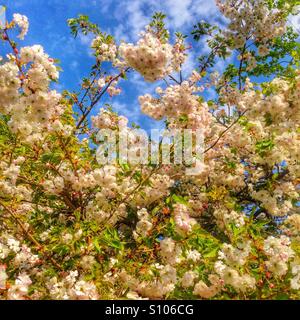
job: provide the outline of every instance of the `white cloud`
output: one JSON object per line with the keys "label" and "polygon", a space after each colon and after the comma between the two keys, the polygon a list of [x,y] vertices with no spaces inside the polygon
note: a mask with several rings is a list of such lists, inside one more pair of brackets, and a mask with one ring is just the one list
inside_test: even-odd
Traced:
{"label": "white cloud", "polygon": [[119,114],[124,115],[129,118],[130,121],[138,122],[141,115],[140,109],[138,103],[137,105],[131,104],[133,105],[129,105],[126,103],[120,102],[116,100],[114,100],[112,104],[114,110],[119,113]]}
{"label": "white cloud", "polygon": [[77,69],[79,65],[78,61],[77,60],[73,60],[70,64],[70,67],[74,69]]}
{"label": "white cloud", "polygon": [[139,102],[130,104],[118,101],[119,100],[114,100],[112,104],[113,109],[119,114],[122,115],[126,116],[129,120],[129,125],[133,122],[138,125],[139,125],[143,128],[149,132],[153,129],[163,129],[164,127],[164,122],[162,121],[157,121],[141,113],[140,109],[140,105],[137,103]]}
{"label": "white cloud", "polygon": [[131,39],[136,40],[138,34],[149,22],[152,14],[157,11],[163,11],[167,16],[167,27],[172,31],[190,31],[194,24],[205,17],[209,18],[210,22],[220,19],[220,15],[216,6],[214,0],[167,0],[163,1],[151,0],[123,0],[115,1],[99,0],[99,4],[101,12],[111,19],[115,19],[118,23],[114,29],[113,32],[119,36],[121,34],[129,34]]}
{"label": "white cloud", "polygon": [[113,32],[115,39],[119,42],[124,41],[128,43],[129,41],[130,43],[130,38],[127,32],[126,31],[126,27],[123,26],[125,25],[119,25],[118,27],[114,28]]}
{"label": "white cloud", "polygon": [[288,21],[288,24],[294,28],[296,32],[297,31],[300,35],[300,14],[292,16],[291,15]]}
{"label": "white cloud", "polygon": [[90,34],[85,35],[81,33],[79,33],[78,36],[79,39],[81,44],[86,45],[90,45],[92,41],[93,37],[94,38],[93,34],[89,33]]}
{"label": "white cloud", "polygon": [[93,57],[93,51],[91,47],[91,43],[94,37],[94,35],[90,33],[86,35],[79,33],[78,36],[80,42],[83,46],[87,48],[87,52],[89,56],[89,57]]}
{"label": "white cloud", "polygon": [[65,86],[63,83],[54,83],[53,85],[53,89],[59,92],[62,92],[64,90]]}
{"label": "white cloud", "polygon": [[219,9],[217,8],[214,0],[199,0],[195,1],[192,1],[191,7],[190,8],[193,13],[195,17],[207,18],[208,20],[213,21],[217,20],[220,16]]}
{"label": "white cloud", "polygon": [[188,55],[186,60],[182,67],[182,72],[184,76],[186,76],[190,75],[193,70],[197,67],[197,58],[195,54],[191,49],[189,52],[188,50]]}
{"label": "white cloud", "polygon": [[167,16],[168,14],[169,25],[176,29],[182,28],[185,25],[189,23],[193,20],[193,11],[191,10],[192,0],[168,0],[164,2],[166,10]]}

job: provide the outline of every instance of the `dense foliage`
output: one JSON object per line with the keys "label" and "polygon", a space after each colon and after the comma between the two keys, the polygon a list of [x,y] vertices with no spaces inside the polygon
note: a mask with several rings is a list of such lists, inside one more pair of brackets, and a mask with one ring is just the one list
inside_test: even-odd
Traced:
{"label": "dense foliage", "polygon": [[[289,16],[296,14],[299,1],[251,0],[215,0],[221,12],[227,19],[227,28],[221,28],[202,21],[191,31],[196,48],[206,43],[211,52],[198,58],[197,68],[185,79],[181,68],[191,50],[186,43],[186,36],[180,33],[171,36],[164,25],[165,14],[156,13],[136,44],[118,43],[83,15],[68,20],[72,35],[93,34],[92,48],[95,56],[95,64],[77,92],[64,91],[59,93],[51,89],[51,83],[60,77],[57,61],[49,57],[41,46],[20,47],[11,35],[13,29],[20,29],[19,38],[23,39],[28,30],[28,18],[16,13],[0,32],[1,43],[10,53],[0,59],[0,299],[285,299],[300,299],[300,224],[299,201],[300,151],[300,83],[298,34],[287,24]],[[165,121],[166,128],[202,130],[205,141],[204,160],[200,175],[186,175],[184,165],[122,163],[116,155],[115,163],[101,166],[97,160],[97,149],[106,148],[96,139],[99,129],[125,130],[130,137],[136,126],[129,126],[126,118],[115,113],[112,106],[104,106],[101,101],[106,95],[115,96],[121,92],[121,82],[130,78],[133,72],[139,73],[145,81],[159,83],[155,95],[146,94],[139,97],[142,112],[152,118]],[[216,72],[216,66],[221,60],[226,66],[222,75]],[[138,143],[133,135],[128,146],[136,151]],[[100,107],[99,115],[91,117],[91,111]],[[214,92],[212,100],[207,99],[207,92]]]}

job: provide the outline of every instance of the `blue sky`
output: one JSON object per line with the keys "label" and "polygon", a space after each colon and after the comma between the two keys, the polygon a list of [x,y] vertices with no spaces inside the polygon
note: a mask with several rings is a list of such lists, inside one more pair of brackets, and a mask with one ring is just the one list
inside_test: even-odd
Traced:
{"label": "blue sky", "polygon": [[[123,40],[130,42],[136,41],[139,33],[149,21],[152,14],[156,11],[162,11],[168,15],[167,26],[171,32],[180,31],[189,34],[194,24],[203,19],[220,24],[224,22],[220,16],[214,0],[92,0],[0,0],[0,5],[7,6],[7,20],[11,19],[13,13],[25,14],[29,18],[30,24],[29,33],[21,45],[41,44],[49,55],[60,60],[62,69],[59,84],[54,86],[59,92],[63,89],[74,90],[78,89],[81,78],[87,75],[93,62],[90,48],[91,38],[82,36],[76,39],[71,36],[66,20],[81,14],[89,15],[90,20],[98,24],[102,30],[115,36],[118,41]],[[145,129],[156,127],[162,127],[162,125],[141,114],[138,102],[138,96],[147,93],[152,93],[159,83],[151,84],[145,83],[137,73],[131,73],[128,81],[122,83],[123,93],[118,97],[101,102],[94,110],[94,115],[105,102],[111,103],[118,112],[127,116],[129,120],[141,125]],[[207,47],[203,43],[194,47],[197,53],[191,54],[184,67],[185,74],[189,73],[196,65],[198,55],[206,51]],[[299,26],[299,15],[293,23]],[[3,48],[0,46],[0,55],[4,55]],[[224,64],[220,63],[217,68],[222,69]],[[187,42],[192,42],[190,37]]]}
{"label": "blue sky", "polygon": [[[220,16],[213,0],[167,0],[161,1],[151,0],[29,0],[0,0],[0,5],[7,6],[7,19],[11,20],[13,13],[25,14],[29,18],[30,24],[29,33],[25,39],[20,45],[26,45],[41,44],[49,55],[60,60],[62,69],[59,84],[54,86],[59,92],[63,89],[75,90],[79,87],[80,79],[87,75],[93,62],[90,49],[91,38],[82,36],[76,39],[72,37],[66,22],[68,18],[76,17],[79,13],[88,15],[91,21],[96,22],[102,30],[112,34],[119,40],[133,42],[137,40],[138,34],[149,21],[152,14],[156,11],[162,11],[168,15],[167,26],[171,31],[190,32],[194,24],[202,19],[219,22]],[[127,116],[129,120],[137,123],[148,129],[152,127],[160,127],[161,125],[140,113],[138,101],[138,95],[152,92],[158,84],[146,84],[139,75],[131,73],[128,82],[122,82],[123,91],[120,96],[112,99],[109,98],[98,105],[94,111],[96,114],[105,101],[111,103],[118,112]],[[185,65],[185,72],[187,73],[195,66],[196,57],[192,55]],[[5,54],[0,46],[0,55]],[[198,47],[200,52],[206,49]]]}

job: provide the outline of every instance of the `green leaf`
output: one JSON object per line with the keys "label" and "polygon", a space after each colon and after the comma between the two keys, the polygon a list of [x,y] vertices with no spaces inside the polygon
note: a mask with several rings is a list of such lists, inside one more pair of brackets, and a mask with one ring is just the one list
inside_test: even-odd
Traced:
{"label": "green leaf", "polygon": [[276,296],[275,300],[289,300],[289,295],[285,293],[280,293]]}
{"label": "green leaf", "polygon": [[98,241],[98,238],[95,238],[93,242],[95,248],[98,253],[102,252],[101,251],[101,248]]}
{"label": "green leaf", "polygon": [[172,197],[173,201],[176,201],[174,202],[179,203],[187,206],[188,204],[188,203],[183,197],[173,194]]}

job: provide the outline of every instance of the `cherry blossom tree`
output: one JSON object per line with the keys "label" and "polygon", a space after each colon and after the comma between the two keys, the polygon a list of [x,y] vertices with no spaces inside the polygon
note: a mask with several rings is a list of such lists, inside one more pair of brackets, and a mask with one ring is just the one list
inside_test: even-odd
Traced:
{"label": "cherry blossom tree", "polygon": [[[29,27],[28,18],[16,13],[0,32],[1,44],[11,52],[0,60],[0,299],[296,299],[300,299],[300,223],[299,200],[300,153],[300,83],[298,35],[288,23],[288,18],[297,12],[298,0],[216,0],[217,5],[229,24],[224,29],[201,20],[190,32],[195,41],[208,46],[210,52],[204,56],[189,47],[184,34],[170,35],[164,23],[165,15],[156,12],[136,43],[118,42],[83,15],[67,20],[72,34],[94,35],[91,45],[94,55],[94,64],[77,92],[51,90],[51,83],[59,81],[59,67],[40,45],[22,47],[12,36],[12,29],[19,30],[18,41],[24,39]],[[120,143],[120,128],[128,137],[128,148],[136,152],[139,141],[134,134],[135,126],[129,126],[127,118],[114,112],[114,101],[111,106],[102,105],[103,97],[120,95],[123,83],[134,73],[140,74],[145,82],[158,83],[154,94],[145,93],[138,98],[141,112],[156,120],[164,120],[166,129],[201,131],[204,137],[203,163],[197,175],[185,175],[186,164],[170,163],[124,163],[117,153],[112,163],[102,164],[97,161],[97,151],[105,153],[107,145],[97,138],[102,128],[116,132],[116,144]],[[198,55],[197,66],[186,78],[182,68],[192,50]],[[222,72],[215,71],[220,60],[226,66]],[[170,158],[174,157],[174,144],[169,142]],[[100,104],[101,108],[97,116],[90,116]],[[161,141],[157,148],[161,154],[164,146]],[[207,91],[215,93],[208,99]]]}

